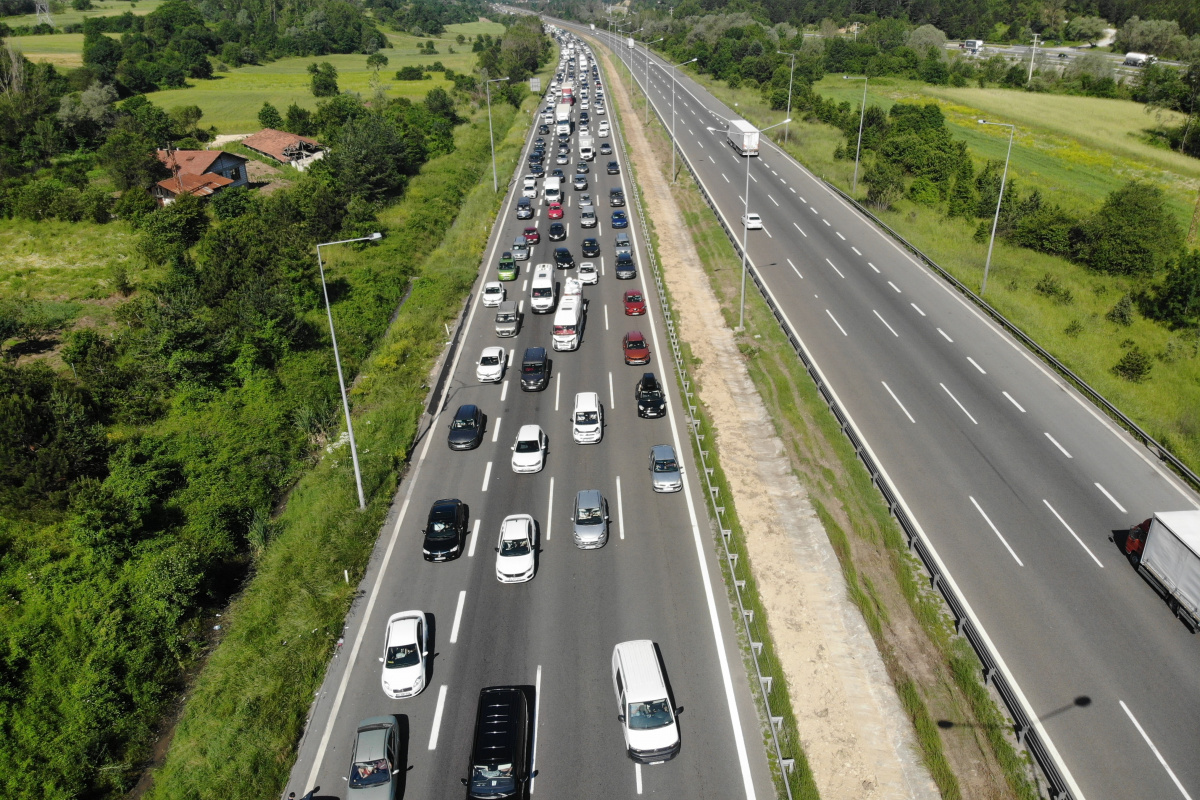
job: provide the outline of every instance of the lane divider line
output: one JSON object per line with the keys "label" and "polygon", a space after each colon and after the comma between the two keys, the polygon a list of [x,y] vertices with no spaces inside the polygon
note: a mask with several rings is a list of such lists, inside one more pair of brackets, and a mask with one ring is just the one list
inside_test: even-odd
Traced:
{"label": "lane divider line", "polygon": [[462,614],[464,607],[466,594],[466,590],[461,590],[459,593],[454,619],[451,632],[448,643],[453,644],[457,643],[458,636],[460,629]]}
{"label": "lane divider line", "polygon": [[1066,522],[1062,517],[1051,505],[1046,499],[1042,499],[1045,505],[1068,531],[1099,567],[1103,569],[1104,565],[1094,554]]}
{"label": "lane divider line", "polygon": [[1024,564],[1007,541],[980,506],[973,496],[969,499],[987,523],[992,530],[1004,545],[1010,554],[1022,568]]}
{"label": "lane divider line", "polygon": [[447,692],[447,685],[443,684],[439,689],[438,699],[432,724],[428,746],[429,751],[436,750],[438,736],[442,719]]}

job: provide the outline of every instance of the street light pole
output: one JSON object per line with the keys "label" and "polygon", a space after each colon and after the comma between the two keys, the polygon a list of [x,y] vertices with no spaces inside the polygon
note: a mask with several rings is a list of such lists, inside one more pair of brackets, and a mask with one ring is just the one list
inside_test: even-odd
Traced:
{"label": "street light pole", "polygon": [[649,46],[655,43],[665,41],[665,36],[658,39],[644,44],[645,50],[644,91],[646,102],[646,125],[649,125],[650,117],[650,103],[648,79],[648,68],[650,57]]}
{"label": "street light pole", "polygon": [[857,181],[857,177],[859,169],[863,126],[865,118],[865,106],[867,93],[868,77],[864,76],[861,78],[843,75],[843,79],[850,80],[856,80],[860,79],[864,81],[864,88],[863,97],[860,109],[860,124],[858,134],[858,141],[856,149],[855,167],[852,188],[852,194],[856,193]]}
{"label": "street light pole", "polygon": [[1034,64],[1036,49],[1040,35],[1035,33],[1033,36],[1033,44],[1031,48],[1031,57],[1027,79],[1027,83],[1031,82],[1033,69],[1034,69]]}
{"label": "street light pole", "polygon": [[485,88],[487,95],[489,126],[489,139],[491,147],[491,157],[493,173],[494,188],[494,192],[498,191],[498,181],[495,162],[494,147],[494,140],[490,102],[490,83],[506,81],[510,80],[509,76],[504,78],[485,81]]}
{"label": "street light pole", "polygon": [[672,66],[672,100],[671,123],[672,162],[671,175],[671,183],[674,184],[676,180],[676,155],[675,120],[676,68],[699,60],[698,57]]}
{"label": "street light pole", "polygon": [[985,269],[981,286],[980,296],[986,291],[986,286],[998,223],[998,218],[1003,197],[1013,140],[1015,133],[1015,125],[1011,124],[991,122],[980,119],[979,124],[1007,127],[1010,129],[1010,136],[1000,190],[993,223],[985,265]]}
{"label": "street light pole", "polygon": [[[791,59],[791,66],[789,76],[789,80],[788,101],[786,117],[790,119],[791,115],[791,111],[794,71],[796,53],[787,53],[783,51],[777,51],[778,54],[790,55]],[[785,145],[789,139],[790,124],[785,126]]]}
{"label": "street light pole", "polygon": [[337,372],[350,445],[360,510],[365,509],[365,499],[350,410],[339,354],[329,298],[324,273],[320,247],[362,241],[373,241],[382,238],[382,233],[376,232],[368,236],[318,244],[317,249],[319,271],[326,308]]}
{"label": "street light pole", "polygon": [[[742,221],[743,227],[742,260],[741,293],[739,317],[739,324],[736,331],[744,331],[744,315],[747,267],[747,244],[748,194],[751,155],[745,155],[746,167],[746,175],[744,201],[744,211]],[[790,123],[790,117],[781,122],[759,130],[761,147],[761,134],[770,129]]]}

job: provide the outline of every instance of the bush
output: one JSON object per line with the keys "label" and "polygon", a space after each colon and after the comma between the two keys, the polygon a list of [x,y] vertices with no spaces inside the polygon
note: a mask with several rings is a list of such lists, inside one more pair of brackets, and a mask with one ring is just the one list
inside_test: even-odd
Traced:
{"label": "bush", "polygon": [[1063,286],[1058,278],[1047,272],[1034,286],[1034,291],[1061,305],[1066,305],[1073,302],[1073,293],[1067,288]]}
{"label": "bush", "polygon": [[1149,378],[1153,363],[1151,358],[1138,347],[1134,345],[1112,368],[1112,373],[1123,380],[1135,383],[1141,383]]}
{"label": "bush", "polygon": [[406,66],[397,71],[395,75],[397,80],[411,81],[412,80],[422,80],[429,77],[420,66]]}
{"label": "bush", "polygon": [[1200,324],[1200,251],[1194,250],[1187,254],[1179,256],[1169,267],[1163,283],[1155,288],[1147,303],[1149,314],[1175,327],[1195,326]]}
{"label": "bush", "polygon": [[1125,294],[1105,315],[1107,320],[1121,326],[1127,327],[1133,322],[1133,306],[1131,294]]}
{"label": "bush", "polygon": [[264,101],[264,103],[258,114],[258,122],[264,128],[279,130],[283,130],[283,119],[277,108],[268,101]]}
{"label": "bush", "polygon": [[1110,194],[1103,205],[1083,226],[1080,260],[1092,269],[1113,274],[1136,275],[1154,275],[1162,270],[1169,259],[1175,256],[1183,243],[1183,236],[1178,224],[1166,204],[1166,199],[1161,189],[1148,183],[1132,181]]}
{"label": "bush", "polygon": [[903,178],[900,168],[890,162],[879,159],[866,173],[863,178],[863,182],[869,187],[866,200],[868,204],[876,208],[885,210],[890,208],[892,203],[904,194],[904,185]]}
{"label": "bush", "polygon": [[322,62],[318,64],[314,62],[308,65],[307,70],[311,76],[311,93],[317,97],[332,97],[339,93],[336,68],[330,62]]}
{"label": "bush", "polygon": [[934,206],[941,200],[937,185],[929,179],[925,177],[918,177],[911,185],[908,192],[908,197],[915,202],[928,206]]}

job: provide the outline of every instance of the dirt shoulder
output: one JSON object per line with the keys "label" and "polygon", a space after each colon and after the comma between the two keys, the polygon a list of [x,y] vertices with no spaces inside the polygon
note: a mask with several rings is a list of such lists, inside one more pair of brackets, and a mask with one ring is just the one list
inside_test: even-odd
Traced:
{"label": "dirt shoulder", "polygon": [[[731,485],[769,624],[786,676],[803,746],[823,798],[936,798],[940,794],[921,762],[913,731],[862,615],[849,599],[841,567],[804,486],[798,480],[782,438],[762,435],[776,427],[755,387],[734,333],[724,325],[720,304],[710,285],[698,251],[661,166],[671,158],[652,146],[640,124],[627,124],[622,128],[638,169],[638,181],[647,207],[654,209],[652,226],[658,238],[658,252],[682,336],[699,363],[691,369],[702,388],[700,398],[714,422],[720,462]],[[635,120],[625,83],[608,87],[626,121]],[[606,51],[595,46],[611,77],[617,75]]]}

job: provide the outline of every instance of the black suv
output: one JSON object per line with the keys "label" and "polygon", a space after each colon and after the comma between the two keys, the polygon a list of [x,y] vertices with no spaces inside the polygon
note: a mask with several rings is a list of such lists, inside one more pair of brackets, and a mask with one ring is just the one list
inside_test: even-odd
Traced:
{"label": "black suv", "polygon": [[521,364],[521,391],[542,391],[548,384],[548,364],[546,350],[542,347],[530,347],[525,350]]}
{"label": "black suv", "polygon": [[575,263],[573,257],[570,252],[566,247],[559,247],[554,249],[554,261],[557,268],[562,269],[575,268]]}
{"label": "black suv", "polygon": [[469,404],[460,406],[456,412],[450,426],[448,441],[449,448],[453,450],[466,450],[473,449],[481,443],[484,430],[484,416],[478,406]]}
{"label": "black suv", "polygon": [[446,561],[458,557],[462,553],[467,527],[467,506],[458,499],[443,499],[435,502],[430,509],[426,527],[424,531],[423,556],[426,561]]}
{"label": "black suv", "polygon": [[622,188],[610,188],[609,195],[609,199],[610,207],[625,207],[625,200]]}
{"label": "black suv", "polygon": [[635,386],[635,396],[638,416],[644,418],[655,418],[662,417],[665,413],[665,401],[662,388],[653,372],[646,372]]}
{"label": "black suv", "polygon": [[461,780],[467,788],[467,800],[523,797],[529,777],[527,750],[529,715],[526,697],[520,686],[485,687],[480,693],[474,736],[468,767],[470,776]]}

